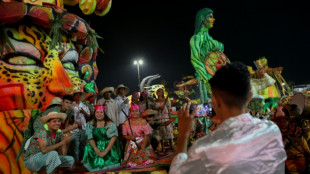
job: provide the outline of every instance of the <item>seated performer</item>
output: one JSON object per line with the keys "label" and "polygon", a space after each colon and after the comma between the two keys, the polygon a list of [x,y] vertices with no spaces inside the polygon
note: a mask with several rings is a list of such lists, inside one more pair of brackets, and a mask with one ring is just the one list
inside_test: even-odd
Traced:
{"label": "seated performer", "polygon": [[218,118],[221,122],[218,128],[209,134],[197,140],[191,147],[187,154],[187,143],[189,134],[192,128],[193,119],[198,109],[189,114],[190,104],[184,104],[178,115],[178,127],[179,135],[177,144],[176,155],[171,164],[170,170],[170,174],[186,174],[193,173],[197,174],[214,173],[222,174],[231,173],[244,173],[267,174],[284,173],[286,156],[279,127],[271,121],[257,119],[245,112],[247,104],[251,98],[250,74],[245,65],[235,62],[221,67],[209,81],[212,89],[212,105]]}
{"label": "seated performer", "polygon": [[87,123],[86,132],[88,140],[88,144],[86,145],[82,163],[90,171],[94,171],[103,170],[120,166],[121,160],[121,150],[120,143],[118,137],[118,133],[116,125],[112,121],[105,113],[105,107],[101,105],[95,105],[95,119]]}
{"label": "seated performer", "polygon": [[268,87],[273,85],[276,81],[263,70],[264,69],[259,70],[259,76],[257,77],[256,78],[255,73],[252,69],[252,67],[248,66],[248,69],[250,73],[251,77],[251,83],[250,81],[251,86],[252,98],[247,107],[249,108],[251,113],[252,113],[252,116],[259,117],[260,117],[263,115],[264,111],[264,97],[261,95],[259,95],[259,91],[261,91]]}
{"label": "seated performer", "polygon": [[50,113],[50,112],[65,113],[66,113],[66,119],[65,123],[61,125],[60,129],[65,129],[68,123],[69,118],[72,116],[73,112],[72,108],[72,104],[74,100],[73,96],[69,95],[64,95],[62,100],[58,97],[54,97],[51,101],[50,105],[47,107],[45,111],[41,113],[41,115],[37,117],[33,124],[33,129],[36,130],[42,129],[44,124],[40,122],[40,118]]}
{"label": "seated performer", "polygon": [[274,120],[275,122],[279,127],[282,134],[283,144],[284,144],[287,156],[287,160],[285,162],[286,167],[289,173],[291,174],[304,173],[309,173],[307,172],[306,172],[309,159],[310,155],[309,145],[308,144],[304,137],[302,136],[303,132],[302,127],[291,119],[289,110],[286,108],[290,107],[286,105],[287,106],[280,106],[276,108],[276,110],[274,114]]}
{"label": "seated performer", "polygon": [[41,131],[37,132],[31,140],[30,145],[26,152],[24,156],[24,163],[27,169],[33,172],[37,172],[45,168],[47,173],[48,174],[53,172],[58,167],[72,167],[74,163],[74,158],[70,156],[66,156],[58,155],[57,150],[61,147],[66,144],[70,142],[70,136],[65,136],[60,129],[61,122],[64,122],[66,118],[66,114],[64,113],[51,112],[48,114],[40,118],[40,122],[44,123],[44,127]]}
{"label": "seated performer", "polygon": [[125,121],[122,128],[123,130],[123,135],[127,142],[125,150],[125,155],[123,165],[132,167],[140,165],[147,165],[153,163],[155,157],[153,149],[151,145],[150,144],[150,140],[149,136],[152,132],[152,130],[151,126],[147,123],[145,119],[139,117],[140,113],[139,110],[139,106],[135,104],[133,104],[130,109],[130,119]]}

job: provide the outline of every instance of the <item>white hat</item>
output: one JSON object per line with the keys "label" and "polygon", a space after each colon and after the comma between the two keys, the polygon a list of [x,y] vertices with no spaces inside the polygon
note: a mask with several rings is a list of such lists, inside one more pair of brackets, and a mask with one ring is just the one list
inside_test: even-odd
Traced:
{"label": "white hat", "polygon": [[114,88],[112,87],[105,87],[100,93],[100,95],[102,95],[107,92],[113,92],[114,90]]}
{"label": "white hat", "polygon": [[51,99],[49,106],[51,105],[58,104],[56,105],[61,105],[62,99],[58,97],[55,97]]}
{"label": "white hat", "polygon": [[118,95],[118,92],[119,88],[125,88],[125,94],[123,95],[127,95],[129,93],[130,89],[122,84],[119,84],[115,90],[114,89],[114,94],[117,95]]}

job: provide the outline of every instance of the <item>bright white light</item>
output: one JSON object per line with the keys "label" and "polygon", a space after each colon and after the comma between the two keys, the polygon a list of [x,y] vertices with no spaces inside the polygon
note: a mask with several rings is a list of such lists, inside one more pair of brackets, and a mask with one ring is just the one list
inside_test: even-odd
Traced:
{"label": "bright white light", "polygon": [[282,86],[285,86],[285,83],[283,81]]}
{"label": "bright white light", "polygon": [[136,65],[138,63],[135,59],[134,64]]}
{"label": "bright white light", "polygon": [[140,65],[143,64],[143,60],[140,59],[139,62]]}

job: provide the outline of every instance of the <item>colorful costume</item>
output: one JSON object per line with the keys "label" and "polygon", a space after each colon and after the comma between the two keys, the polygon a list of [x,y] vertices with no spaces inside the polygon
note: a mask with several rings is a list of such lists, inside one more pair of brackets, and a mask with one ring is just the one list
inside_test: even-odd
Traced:
{"label": "colorful costume", "polygon": [[60,142],[64,137],[65,136],[62,132],[61,130],[57,130],[55,137],[53,137],[49,130],[47,126],[43,126],[46,127],[39,132],[38,131],[31,140],[30,145],[26,152],[24,156],[24,163],[27,168],[32,171],[39,171],[42,167],[46,167],[46,170],[48,174],[52,172],[53,170],[59,166],[64,167],[72,167],[74,163],[74,158],[70,156],[59,156],[57,152],[55,151],[51,151],[45,154],[44,154],[40,151],[39,142],[37,141],[45,141],[47,144],[47,146],[53,145]]}
{"label": "colorful costume", "polygon": [[288,111],[285,107],[281,106],[277,108],[276,107],[276,111],[274,115],[275,118],[274,118],[279,127],[281,131],[283,143],[285,146],[285,150],[287,155],[287,159],[285,163],[286,167],[290,173],[291,174],[293,174],[304,173],[306,169],[307,163],[307,158],[309,158],[310,154],[309,146],[308,146],[307,142],[303,136],[303,133],[302,128],[300,124],[297,124],[297,120],[290,119],[290,116]]}
{"label": "colorful costume", "polygon": [[[90,171],[94,171],[103,170],[120,166],[121,160],[121,149],[119,141],[119,139],[117,138],[113,146],[106,156],[104,156],[104,158],[99,157],[89,143],[86,145],[82,164]],[[93,139],[95,140],[97,148],[101,150],[104,150],[108,145],[110,141],[110,140],[113,136],[118,137],[118,133],[117,129],[114,123],[111,123],[105,126],[106,127],[96,128],[88,122],[87,125],[86,129],[86,133],[88,138],[88,140]]]}
{"label": "colorful costume", "polygon": [[[169,139],[173,139],[174,138],[173,133],[173,126],[171,122],[170,124],[166,126],[162,126],[160,125],[158,129],[154,131],[155,135],[159,135],[163,140]],[[156,123],[161,124],[166,122],[170,120],[169,115],[167,114],[169,114],[167,105],[166,105],[163,110],[159,110],[158,114],[155,117]],[[155,102],[155,108],[158,109],[160,105],[162,105],[165,103]]]}
{"label": "colorful costume", "polygon": [[251,78],[251,85],[252,95],[253,93],[252,99],[248,105],[248,107],[251,111],[253,116],[256,115],[257,112],[261,114],[259,115],[262,115],[264,111],[264,97],[260,95],[259,96],[259,91],[263,90],[269,86],[274,85],[276,81],[271,77],[267,74],[265,73],[263,78],[259,79],[253,78]]}
{"label": "colorful costume", "polygon": [[[137,145],[131,140],[127,140],[125,155],[123,164],[121,165],[124,165],[132,167],[140,165],[146,165],[150,164],[154,162],[155,157],[153,149],[151,145],[148,145],[144,150],[138,149]],[[150,125],[148,124],[144,124],[146,125],[131,125],[131,128],[133,132],[133,135],[136,136],[136,142],[141,149],[142,142],[143,144],[144,135],[148,135],[152,133],[152,129]],[[123,125],[123,134],[124,136],[128,136],[132,135],[129,125],[124,124],[126,125]]]}

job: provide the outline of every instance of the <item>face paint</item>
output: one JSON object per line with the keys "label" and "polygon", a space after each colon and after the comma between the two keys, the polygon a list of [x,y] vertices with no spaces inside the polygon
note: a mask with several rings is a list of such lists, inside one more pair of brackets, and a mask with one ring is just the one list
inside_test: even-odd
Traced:
{"label": "face paint", "polygon": [[209,29],[214,27],[213,26],[215,20],[213,16],[213,13],[210,13],[206,15],[206,18],[203,22],[204,26]]}

